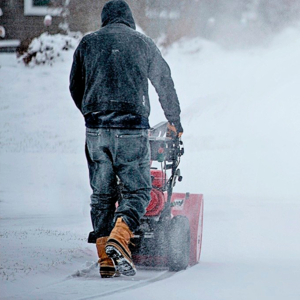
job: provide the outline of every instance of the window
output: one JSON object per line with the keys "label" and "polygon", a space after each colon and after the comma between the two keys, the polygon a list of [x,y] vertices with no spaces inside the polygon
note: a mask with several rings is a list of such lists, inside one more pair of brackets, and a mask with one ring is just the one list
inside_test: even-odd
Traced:
{"label": "window", "polygon": [[24,14],[28,16],[44,16],[48,14],[53,16],[57,16],[61,14],[62,9],[60,8],[53,8],[49,7],[51,0],[24,0]]}

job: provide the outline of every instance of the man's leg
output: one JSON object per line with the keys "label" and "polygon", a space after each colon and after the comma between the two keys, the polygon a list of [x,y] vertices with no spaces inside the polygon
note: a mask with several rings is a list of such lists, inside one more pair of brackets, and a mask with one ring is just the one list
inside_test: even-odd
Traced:
{"label": "man's leg", "polygon": [[[113,228],[113,221],[115,210],[115,203],[118,201],[119,195],[116,179],[111,160],[108,154],[104,151],[103,147],[99,146],[100,142],[97,140],[101,138],[90,137],[87,133],[86,155],[89,169],[90,184],[93,192],[91,196],[91,219],[94,231],[97,237],[108,236]],[[93,149],[97,149],[97,151],[93,151]]]}
{"label": "man's leg", "polygon": [[105,248],[107,239],[113,227],[113,221],[115,209],[115,205],[119,195],[116,180],[116,176],[113,170],[111,157],[109,149],[106,144],[109,142],[105,131],[98,129],[87,129],[86,138],[86,154],[89,170],[90,182],[93,192],[91,196],[91,218],[95,234],[97,238],[96,242],[96,246],[99,258],[100,272],[101,277],[113,277],[119,274],[116,270],[113,261],[106,255]]}
{"label": "man's leg", "polygon": [[122,198],[116,211],[115,218],[116,223],[114,228],[108,239],[106,249],[106,253],[113,258],[120,272],[125,275],[135,275],[135,268],[131,259],[131,254],[128,245],[133,234],[132,232],[138,228],[142,216],[144,215],[150,200],[151,185],[150,166],[150,151],[147,130],[116,130],[115,154],[114,164],[119,178],[123,186],[122,193]]}

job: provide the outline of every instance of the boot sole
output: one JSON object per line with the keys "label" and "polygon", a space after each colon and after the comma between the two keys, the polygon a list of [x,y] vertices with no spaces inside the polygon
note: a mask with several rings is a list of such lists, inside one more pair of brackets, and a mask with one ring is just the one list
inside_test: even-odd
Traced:
{"label": "boot sole", "polygon": [[113,260],[117,271],[126,276],[133,276],[136,274],[136,270],[132,262],[131,262],[123,256],[119,250],[113,246],[106,246],[105,251],[106,249],[106,254]]}

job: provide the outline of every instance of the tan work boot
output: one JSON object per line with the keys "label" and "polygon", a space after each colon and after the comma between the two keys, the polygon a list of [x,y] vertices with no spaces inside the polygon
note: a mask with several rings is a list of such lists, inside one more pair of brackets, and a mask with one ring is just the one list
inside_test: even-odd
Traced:
{"label": "tan work boot", "polygon": [[131,256],[131,252],[128,246],[130,242],[130,239],[134,236],[127,225],[122,218],[118,218],[116,223],[110,235],[106,244],[106,248],[105,249],[107,254],[114,262],[117,270],[122,274],[128,276],[132,276],[136,274],[136,269],[133,263]]}
{"label": "tan work boot", "polygon": [[96,246],[98,254],[99,259],[98,262],[100,265],[100,274],[102,278],[107,278],[116,277],[120,276],[120,273],[116,271],[116,269],[113,262],[111,258],[108,257],[105,251],[105,247],[108,237],[101,237],[96,240]]}

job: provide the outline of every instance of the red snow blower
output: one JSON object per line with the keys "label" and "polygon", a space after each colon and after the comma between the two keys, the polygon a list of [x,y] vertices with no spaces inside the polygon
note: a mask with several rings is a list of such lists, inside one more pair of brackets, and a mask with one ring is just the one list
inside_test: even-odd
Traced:
{"label": "red snow blower", "polygon": [[[150,130],[150,138],[151,160],[160,163],[160,169],[151,167],[152,184],[151,199],[138,231],[136,231],[131,248],[133,261],[138,266],[142,266],[156,268],[168,268],[172,271],[179,271],[184,269],[189,265],[193,265],[199,262],[200,256],[202,239],[203,219],[203,195],[199,194],[181,193],[173,193],[173,188],[177,181],[181,182],[182,178],[179,167],[180,159],[184,153],[183,142],[177,137],[171,136],[167,128],[167,122],[162,122]],[[166,175],[169,171],[170,176]]]}
{"label": "red snow blower", "polygon": [[[158,269],[169,268],[170,271],[179,271],[187,268],[187,266],[197,264],[200,258],[202,238],[203,222],[203,194],[177,193],[173,193],[173,188],[177,181],[181,182],[182,178],[179,167],[180,159],[184,152],[183,144],[180,138],[171,135],[167,128],[167,122],[161,122],[150,130],[150,138],[149,136],[152,163],[157,161],[161,168],[151,167],[152,186],[151,199],[138,230],[134,232],[134,237],[130,246],[133,261],[137,266]],[[97,242],[91,231],[88,242]],[[170,173],[169,178],[167,173]]]}

